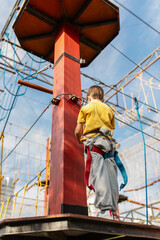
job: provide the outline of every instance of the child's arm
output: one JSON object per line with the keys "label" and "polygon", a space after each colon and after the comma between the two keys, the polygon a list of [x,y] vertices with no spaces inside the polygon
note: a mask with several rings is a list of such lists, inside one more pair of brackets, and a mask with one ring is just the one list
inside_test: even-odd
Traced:
{"label": "child's arm", "polygon": [[76,139],[77,139],[79,143],[81,143],[80,140],[82,135],[83,129],[83,124],[85,123],[77,123],[77,125],[75,129],[75,133]]}

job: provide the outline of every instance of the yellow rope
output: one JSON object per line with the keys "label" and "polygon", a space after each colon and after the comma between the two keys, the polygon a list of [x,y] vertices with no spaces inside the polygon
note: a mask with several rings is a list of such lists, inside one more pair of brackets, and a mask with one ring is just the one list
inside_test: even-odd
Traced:
{"label": "yellow rope", "polygon": [[0,170],[0,201],[1,199],[1,188],[2,174],[2,165],[3,155],[3,151],[4,137],[4,132],[1,132],[0,140],[1,139],[2,140],[1,151],[1,157]]}
{"label": "yellow rope", "polygon": [[13,210],[12,218],[14,218],[15,210],[16,205],[16,201],[18,193],[15,193],[15,197]]}
{"label": "yellow rope", "polygon": [[18,218],[20,218],[21,213],[24,199],[26,191],[28,185],[26,184],[24,187],[24,191],[22,200],[21,204]]}
{"label": "yellow rope", "polygon": [[3,216],[3,220],[5,218],[7,211],[10,200],[10,197],[9,199],[8,197],[6,206],[5,211]]}
{"label": "yellow rope", "polygon": [[0,214],[0,218],[1,218],[3,210],[4,204],[6,202],[2,202],[1,210]]}
{"label": "yellow rope", "polygon": [[37,186],[37,190],[36,201],[35,212],[35,216],[37,216],[37,212],[38,200],[39,186],[41,186],[41,181],[39,181],[39,179],[41,175],[41,173],[39,173],[37,174],[38,178],[37,180],[38,180]]}

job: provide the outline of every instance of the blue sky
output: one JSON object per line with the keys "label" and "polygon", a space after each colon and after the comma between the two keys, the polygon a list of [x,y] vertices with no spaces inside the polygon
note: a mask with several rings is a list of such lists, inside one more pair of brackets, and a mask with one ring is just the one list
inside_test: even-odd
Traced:
{"label": "blue sky", "polygon": [[[119,35],[111,42],[115,47],[121,51],[131,59],[138,64],[141,61],[159,46],[159,34],[147,26],[120,6],[120,30]],[[108,85],[113,85],[129,72],[129,71],[136,66],[128,60],[112,47],[109,44],[102,52],[87,68],[83,68],[82,72],[99,79]],[[12,130],[13,135],[20,137],[23,135],[23,131],[14,128],[14,125],[18,125],[24,128],[28,129],[41,113],[48,104],[51,99],[51,96],[47,94],[38,92],[29,88],[25,95],[18,98],[15,109],[12,111],[9,122],[13,123]],[[119,0],[122,4],[160,32],[160,0]],[[40,138],[39,142],[45,144],[45,139],[51,134],[51,128],[52,108],[50,107],[34,127],[34,131],[44,135]],[[0,0],[0,31],[1,31],[10,13],[15,2],[14,0]],[[116,128],[114,136],[118,142],[125,140],[128,136],[132,136],[136,131],[128,127],[121,129],[116,121]],[[90,87],[94,83],[87,78],[81,77],[82,85],[82,89]],[[135,82],[127,88],[128,95],[132,90],[135,95],[137,94],[139,85]],[[160,79],[159,68],[159,64],[155,67],[147,70]],[[152,117],[158,120],[159,116],[145,110],[144,111],[147,116]],[[2,130],[5,123],[5,119],[0,122],[0,131]],[[124,107],[122,100],[122,96],[119,96],[120,102]],[[10,125],[7,125],[6,132],[9,132]],[[157,100],[159,96],[159,91],[156,94]],[[34,138],[31,134],[27,139]],[[150,78],[145,75],[146,80]],[[139,127],[138,123],[134,126]],[[6,137],[6,142],[10,144],[7,139]],[[106,92],[109,89],[105,88]],[[141,100],[144,100],[143,95]],[[152,102],[151,98],[148,99]],[[110,1],[114,3],[114,0]]]}
{"label": "blue sky", "polygon": [[[138,64],[140,62],[149,54],[155,49],[159,46],[159,34],[154,31],[150,28],[137,19],[124,9],[120,7],[120,30],[119,34],[112,42],[113,45],[121,51]],[[91,76],[99,79],[109,85],[115,84],[118,81],[134,67],[136,66],[129,61],[112,47],[113,46],[108,45],[96,59],[86,68],[82,69],[82,72],[86,73]],[[159,11],[160,7],[160,3],[159,0],[152,0],[154,1],[146,0],[127,0],[129,1],[123,0],[121,3],[132,11],[137,15],[156,29],[160,32],[160,27],[159,23],[160,19]],[[39,105],[37,101],[33,106],[33,100],[25,99],[25,108],[29,110],[30,115],[29,119],[25,116],[28,127],[34,119],[38,114],[43,107],[49,102],[50,96],[42,93],[38,93],[34,90],[27,89],[26,97],[32,95],[38,100],[44,103],[44,105],[40,104]],[[0,25],[0,29],[2,29],[6,21],[15,2],[7,0],[5,1],[0,0],[1,6]],[[92,85],[93,83],[87,79],[82,76],[82,88],[86,88]],[[23,102],[22,96],[20,102],[18,98],[16,110],[21,109],[21,100]],[[119,140],[118,131],[116,131],[115,134],[117,141],[122,140],[122,136]],[[12,113],[10,119],[16,119],[13,112]],[[29,108],[30,103],[32,100],[32,104]],[[45,118],[48,119],[48,116]],[[111,2],[115,3],[114,1]],[[24,104],[23,107],[24,110]]]}

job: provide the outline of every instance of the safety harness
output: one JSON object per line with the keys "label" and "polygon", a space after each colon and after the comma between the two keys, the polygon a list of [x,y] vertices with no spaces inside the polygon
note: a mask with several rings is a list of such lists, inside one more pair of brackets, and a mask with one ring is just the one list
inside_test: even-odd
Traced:
{"label": "safety harness", "polygon": [[90,149],[90,146],[85,146],[85,151],[87,155],[86,165],[85,172],[85,183],[88,187],[89,189],[94,190],[94,188],[93,186],[89,184],[89,177],[90,171],[92,160],[91,150],[93,152],[94,152],[98,153],[104,157],[104,159],[105,159],[109,158],[114,157],[115,162],[121,173],[124,181],[124,183],[121,183],[120,187],[120,191],[123,187],[124,188],[128,181],[128,177],[125,168],[118,155],[118,152],[116,151],[111,151],[107,153],[104,152],[99,148],[93,145]]}

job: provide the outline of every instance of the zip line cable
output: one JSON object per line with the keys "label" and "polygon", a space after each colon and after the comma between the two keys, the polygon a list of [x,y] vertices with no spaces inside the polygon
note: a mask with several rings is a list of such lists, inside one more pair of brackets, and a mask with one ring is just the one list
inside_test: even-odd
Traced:
{"label": "zip line cable", "polygon": [[125,124],[130,127],[137,131],[138,131],[146,135],[147,136],[152,138],[158,141],[160,141],[160,139],[157,138],[139,129],[135,127],[134,127],[131,125],[121,120],[116,117],[115,118],[116,120],[121,122],[121,123]]}
{"label": "zip line cable", "polygon": [[36,120],[31,126],[28,130],[23,136],[17,143],[14,147],[7,155],[3,160],[2,163],[6,160],[17,147],[22,141],[30,131],[33,127],[38,121],[49,107],[52,103],[52,101],[50,101],[50,103],[48,105],[42,112]]}
{"label": "zip line cable", "polygon": [[159,82],[160,82],[160,80],[154,76],[144,69],[138,64],[134,61],[121,51],[112,44],[110,42],[110,46],[120,53],[122,55],[131,62],[135,65],[137,66],[135,67],[138,67],[143,71],[149,75],[149,76],[153,78]]}
{"label": "zip line cable", "polygon": [[141,21],[143,23],[153,30],[159,34],[160,34],[160,32],[149,24],[134,13],[126,7],[121,3],[118,3],[120,2],[116,0],[112,0],[115,2],[120,5],[120,6],[126,10],[131,14]]}
{"label": "zip line cable", "polygon": [[[102,80],[96,79],[88,75],[81,72],[81,76],[82,75],[87,78],[88,78],[94,82],[96,82],[102,84],[106,87],[110,88],[112,90],[117,90],[113,88],[115,88],[115,86],[114,84],[112,88],[111,85],[108,85],[101,81]],[[150,105],[139,100],[140,103],[153,109],[153,110],[160,111],[160,109],[156,109],[156,108]],[[129,98],[134,100],[134,98],[129,95],[125,93],[120,92],[122,91],[120,90],[119,89],[118,93],[121,93],[121,94],[127,96],[125,97],[129,97]]]}
{"label": "zip line cable", "polygon": [[[34,181],[37,177],[37,175],[32,179],[26,184],[24,184],[26,185],[22,187],[16,194],[17,196],[24,188],[25,190],[25,186],[27,186]],[[46,170],[47,166],[43,168],[39,173],[41,174]],[[0,206],[5,203],[7,202],[7,200],[2,203],[0,203]],[[10,199],[11,200],[14,196],[15,198],[15,194],[11,196]],[[49,162],[50,164],[50,161]]]}
{"label": "zip line cable", "polygon": [[[42,116],[52,103],[53,98],[49,103],[48,105],[42,112],[36,120],[27,131],[23,136],[17,143],[14,147],[7,155],[3,160],[2,163],[6,160],[17,147],[22,141],[34,126]],[[56,98],[57,100],[60,96],[65,95],[73,95],[69,93],[63,93],[58,95],[57,94]],[[82,100],[81,98],[78,99]]]}
{"label": "zip line cable", "polygon": [[155,151],[159,153],[160,153],[160,151],[154,148],[149,145],[146,144],[147,147],[150,148]]}

